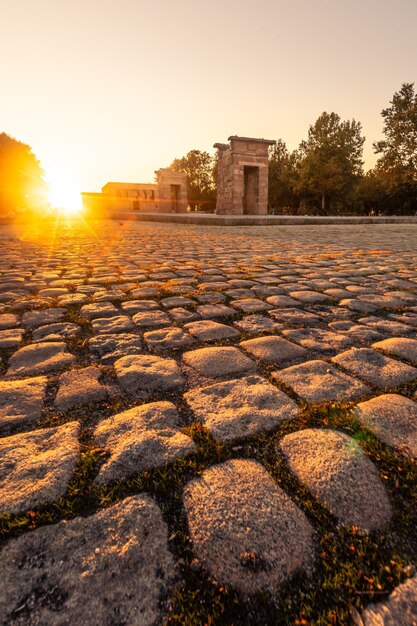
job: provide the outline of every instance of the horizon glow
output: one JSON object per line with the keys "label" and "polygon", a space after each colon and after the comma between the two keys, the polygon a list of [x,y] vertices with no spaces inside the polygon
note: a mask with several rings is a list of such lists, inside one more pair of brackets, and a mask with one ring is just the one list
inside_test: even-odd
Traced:
{"label": "horizon glow", "polygon": [[37,0],[17,0],[2,8],[4,28],[0,42],[3,90],[0,108],[3,131],[30,145],[43,166],[56,203],[76,203],[80,191],[98,191],[108,181],[152,182],[154,171],[195,148],[215,153],[212,144],[234,134],[272,139],[282,138],[291,151],[307,136],[308,128],[323,111],[335,111],[343,118],[360,120],[366,139],[364,154],[365,170],[377,162],[371,144],[382,136],[382,111],[404,82],[416,81],[417,39],[415,35],[417,4],[414,0],[401,0],[395,4],[388,0],[315,0],[296,0],[291,3],[281,0],[213,0],[209,1],[129,0],[103,2],[99,0]]}

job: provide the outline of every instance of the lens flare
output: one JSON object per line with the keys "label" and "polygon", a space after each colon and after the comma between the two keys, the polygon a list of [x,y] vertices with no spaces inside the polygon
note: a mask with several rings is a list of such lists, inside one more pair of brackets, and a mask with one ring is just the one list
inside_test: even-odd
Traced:
{"label": "lens flare", "polygon": [[79,186],[68,174],[59,172],[49,172],[47,176],[47,181],[49,185],[49,198],[52,208],[67,216],[74,216],[80,213],[82,210],[81,196],[78,190]]}

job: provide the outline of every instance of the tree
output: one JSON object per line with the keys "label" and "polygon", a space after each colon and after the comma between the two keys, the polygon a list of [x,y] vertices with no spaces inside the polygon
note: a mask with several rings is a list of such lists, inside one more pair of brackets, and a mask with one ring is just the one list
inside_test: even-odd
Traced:
{"label": "tree", "polygon": [[392,207],[407,212],[417,210],[417,96],[414,92],[414,83],[404,83],[399,91],[394,94],[393,98],[390,102],[391,106],[382,111],[384,139],[373,144],[375,154],[381,154],[375,169],[379,176],[384,182],[387,194],[390,198]]}
{"label": "tree", "polygon": [[44,180],[44,173],[39,162],[29,146],[4,133],[0,133],[0,214],[13,213],[23,209],[37,210],[46,203],[47,186]]}
{"label": "tree", "polygon": [[358,198],[363,210],[363,212],[369,215],[375,215],[385,211],[387,203],[387,194],[383,178],[380,175],[376,168],[375,168],[368,171],[360,180],[357,188]]}
{"label": "tree", "polygon": [[323,213],[327,213],[333,201],[346,199],[354,191],[355,185],[363,174],[362,165],[363,146],[365,139],[361,134],[362,130],[360,122],[353,121],[344,121],[335,113],[323,112],[314,125],[309,128],[307,141],[303,141],[300,145],[300,160],[298,168],[298,188],[301,194],[315,203],[317,197],[321,197],[321,209]]}
{"label": "tree", "polygon": [[294,208],[298,203],[298,196],[295,190],[296,180],[296,168],[298,156],[297,152],[290,153],[287,148],[284,140],[278,139],[275,145],[271,146],[269,152],[269,171],[268,194],[268,203],[270,208],[276,211],[286,208]]}
{"label": "tree", "polygon": [[187,180],[188,202],[193,211],[202,209],[211,210],[215,207],[216,194],[215,170],[217,165],[216,158],[211,156],[208,152],[196,150],[190,150],[185,157],[174,160],[170,167],[174,170],[187,173]]}

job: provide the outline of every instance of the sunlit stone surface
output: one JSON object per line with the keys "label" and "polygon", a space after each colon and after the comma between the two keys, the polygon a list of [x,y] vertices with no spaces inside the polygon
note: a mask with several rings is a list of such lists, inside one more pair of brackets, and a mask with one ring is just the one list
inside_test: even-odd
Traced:
{"label": "sunlit stone surface", "polygon": [[168,549],[168,533],[159,508],[152,498],[145,494],[123,500],[86,518],[80,517],[41,528],[12,541],[0,552],[0,573],[2,580],[0,595],[0,617],[11,626],[17,626],[26,623],[56,626],[64,624],[99,624],[122,623],[140,626],[155,626],[163,621],[176,578],[174,559]]}
{"label": "sunlit stone surface", "polygon": [[184,493],[184,504],[191,536],[195,550],[211,573],[221,582],[229,584],[247,594],[253,593],[262,588],[275,591],[296,572],[311,567],[314,560],[313,529],[302,512],[273,480],[262,466],[254,461],[232,460],[220,465],[216,465],[205,471],[202,477],[191,481],[186,487]]}
{"label": "sunlit stone surface", "polygon": [[[3,550],[0,560],[0,620],[9,626],[81,624],[159,624],[167,620],[170,599],[176,597],[173,614],[194,597],[197,622],[212,600],[226,603],[227,620],[238,623],[242,615],[254,623],[281,619],[282,598],[290,606],[300,606],[300,585],[306,585],[308,597],[320,598],[323,564],[336,581],[342,571],[364,572],[355,590],[362,591],[380,565],[382,589],[402,561],[409,563],[413,538],[401,520],[414,523],[411,494],[416,440],[417,228],[415,224],[222,227],[119,221],[80,222],[32,225],[29,229],[0,227],[0,500]],[[260,588],[282,595],[272,613],[252,614],[239,595],[236,606],[229,586],[248,596]],[[394,623],[413,614],[414,592],[407,590],[396,611],[391,599],[368,610]],[[336,564],[330,561],[325,544],[340,534],[352,533],[352,541],[341,542]],[[394,567],[383,549],[375,558],[375,545],[394,545],[401,558]],[[345,602],[366,605],[369,596],[356,594]],[[184,575],[177,596],[175,570]],[[364,557],[350,547],[364,548]],[[155,500],[143,494],[151,490]]]}

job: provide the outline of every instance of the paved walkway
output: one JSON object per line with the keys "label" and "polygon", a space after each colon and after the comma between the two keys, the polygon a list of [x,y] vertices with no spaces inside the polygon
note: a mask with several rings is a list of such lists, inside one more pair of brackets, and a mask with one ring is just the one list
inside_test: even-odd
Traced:
{"label": "paved walkway", "polygon": [[167,222],[179,224],[214,225],[232,226],[241,225],[247,226],[276,225],[317,225],[330,224],[341,225],[397,223],[412,223],[417,224],[417,216],[413,215],[399,216],[392,215],[384,216],[355,216],[285,215],[220,215],[200,212],[178,213],[145,213],[129,211],[115,211],[111,214],[114,219],[136,221]]}
{"label": "paved walkway", "polygon": [[[0,623],[5,624],[159,624],[167,617],[175,623],[205,623],[211,614],[214,623],[273,623],[273,598],[286,598],[285,610],[277,604],[283,624],[304,619],[302,590],[307,584],[312,596],[311,616],[334,615],[344,624],[349,605],[360,609],[407,577],[401,569],[384,578],[384,587],[368,587],[377,569],[391,568],[397,550],[412,575],[414,538],[407,530],[416,496],[417,412],[417,224],[244,227],[233,228],[109,221],[86,225],[81,222],[1,229],[0,240],[0,511],[4,544],[0,560]],[[346,573],[351,554],[330,565],[324,547],[331,534],[339,550],[343,541],[360,542],[364,553],[354,564],[354,582]],[[415,584],[402,587],[401,600],[409,624],[416,624]],[[334,600],[325,600],[323,584],[346,574],[342,595],[333,587]],[[372,615],[391,611],[390,602],[366,609],[364,623],[372,624]],[[246,602],[262,587],[269,597],[265,606],[254,600],[251,610]],[[189,608],[193,603],[206,606],[200,617]],[[216,587],[208,600],[203,586]],[[223,599],[226,588],[237,600]]]}

